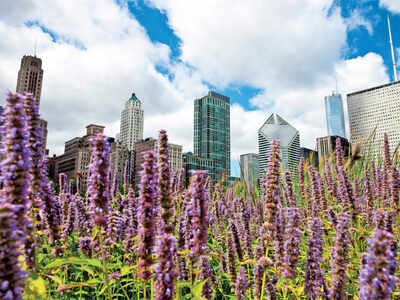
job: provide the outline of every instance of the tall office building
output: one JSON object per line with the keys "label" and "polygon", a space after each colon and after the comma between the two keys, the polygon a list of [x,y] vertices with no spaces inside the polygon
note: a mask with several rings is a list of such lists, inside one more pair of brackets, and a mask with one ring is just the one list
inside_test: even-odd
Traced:
{"label": "tall office building", "polygon": [[[35,99],[37,106],[40,107],[40,103],[42,87],[43,79],[42,60],[35,56],[24,55],[22,59],[20,69],[18,73],[16,92],[22,94],[26,92],[32,93]],[[43,131],[44,143],[44,149],[46,149],[47,141],[47,121],[40,119],[40,125]]]}
{"label": "tall office building", "polygon": [[296,129],[275,113],[270,115],[270,116],[258,131],[259,162],[260,179],[265,174],[269,157],[269,153],[272,140],[280,140],[281,158],[281,165],[283,169],[290,170],[293,176],[297,176],[298,165],[300,158],[300,138],[299,133]]}
{"label": "tall office building", "polygon": [[250,153],[246,154],[240,155],[240,179],[246,183],[251,183],[256,184],[257,180],[259,177],[259,155],[255,153]]}
{"label": "tall office building", "polygon": [[223,174],[226,179],[230,177],[230,98],[211,91],[209,91],[207,95],[194,101],[194,156],[215,160],[215,167],[214,172],[215,176],[214,181],[219,180]]}
{"label": "tall office building", "polygon": [[343,106],[341,95],[333,92],[332,95],[325,97],[324,101],[325,105],[325,109],[326,119],[327,124],[328,136],[337,136],[346,137],[345,132],[345,126]]}
{"label": "tall office building", "polygon": [[392,152],[400,142],[400,81],[387,84],[348,94],[347,100],[349,119],[351,144],[359,143],[363,146],[363,150],[371,155],[375,155],[382,152],[383,139],[384,133],[388,134],[390,148]]}
{"label": "tall office building", "polygon": [[21,61],[21,66],[18,75],[17,86],[16,91],[22,94],[25,92],[29,92],[33,94],[35,98],[37,105],[40,106],[40,102],[42,86],[43,75],[42,64],[42,60],[35,56],[28,56],[24,55]]}
{"label": "tall office building", "polygon": [[144,123],[143,114],[143,110],[141,104],[141,102],[136,96],[134,92],[125,104],[125,107],[121,113],[120,133],[119,138],[122,144],[126,145],[129,151],[134,150],[136,141],[143,139],[143,121]]}

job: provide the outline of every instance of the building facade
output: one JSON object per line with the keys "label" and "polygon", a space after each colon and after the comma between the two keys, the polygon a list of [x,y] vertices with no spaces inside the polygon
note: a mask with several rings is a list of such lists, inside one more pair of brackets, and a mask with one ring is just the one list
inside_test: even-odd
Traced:
{"label": "building facade", "polygon": [[215,160],[215,169],[212,173],[216,174],[215,179],[219,180],[224,174],[224,178],[229,178],[230,174],[230,98],[211,91],[209,91],[207,95],[199,99],[195,99],[194,104],[194,156]]}
{"label": "building facade", "polygon": [[346,137],[344,116],[343,105],[341,94],[335,93],[333,92],[331,96],[326,96],[324,100],[327,126],[328,136],[337,136]]}
{"label": "building facade", "polygon": [[251,183],[255,184],[256,183],[258,178],[259,178],[259,155],[255,153],[250,153],[246,154],[240,155],[240,179],[246,183]]}
{"label": "building facade", "polygon": [[281,167],[286,170],[289,170],[292,174],[292,176],[297,176],[298,165],[300,158],[300,137],[299,133],[296,129],[275,113],[270,115],[270,116],[258,131],[259,162],[259,178],[262,178],[266,171],[269,158],[269,153],[272,140],[280,140],[281,158]]}
{"label": "building facade", "polygon": [[[140,174],[142,170],[143,158],[143,151],[153,150],[156,154],[158,151],[158,140],[151,138],[147,138],[137,141],[135,144],[135,174],[134,179],[136,184],[140,183]],[[170,162],[170,168],[172,173],[176,170],[182,169],[183,164],[182,153],[182,147],[183,146],[169,143],[168,145]]]}
{"label": "building facade", "polygon": [[28,92],[32,93],[35,98],[37,106],[40,106],[40,102],[42,86],[43,79],[42,60],[35,56],[28,56],[24,55],[21,61],[21,66],[18,75],[17,85],[16,92],[23,94],[24,92]]}
{"label": "building facade", "polygon": [[400,142],[400,81],[383,85],[352,93],[347,95],[347,102],[349,119],[350,133],[350,143],[357,144],[363,145],[362,150],[374,156],[382,152],[384,133],[388,134],[390,148],[392,152]]}
{"label": "building facade", "polygon": [[[41,91],[42,91],[43,77],[42,60],[35,56],[28,56],[26,55],[22,57],[20,69],[18,73],[16,92],[23,94],[26,92],[32,93],[35,99],[37,106],[40,107]],[[42,129],[44,140],[44,149],[46,149],[47,143],[47,133],[48,135],[47,126],[47,121],[40,119],[40,125]]]}
{"label": "building facade", "polygon": [[135,149],[135,145],[136,141],[143,139],[143,126],[144,120],[143,116],[144,112],[142,108],[141,102],[136,96],[134,92],[127,101],[123,110],[121,113],[120,131],[118,139],[127,147],[129,151],[133,151]]}
{"label": "building facade", "polygon": [[[88,171],[88,167],[90,162],[91,150],[91,141],[97,133],[104,133],[104,126],[91,124],[86,127],[86,134],[82,137],[76,137],[66,142],[65,143],[64,154],[57,157],[55,163],[54,172],[55,178],[52,178],[57,182],[59,174],[64,173],[67,175],[67,179],[70,180],[76,178],[77,175],[80,174],[82,179],[82,184],[85,185],[89,174]],[[112,144],[113,139],[109,137],[108,142]]]}
{"label": "building facade", "polygon": [[111,145],[110,160],[112,168],[113,176],[117,173],[119,184],[123,184],[124,180],[125,164],[127,160],[128,163],[128,169],[129,183],[133,184],[134,180],[135,158],[134,151],[129,151],[126,145],[121,143],[118,139],[113,143]]}
{"label": "building facade", "polygon": [[342,149],[345,157],[348,157],[350,148],[349,141],[345,138],[338,136],[328,136],[324,137],[320,137],[316,139],[318,157],[319,163],[323,163],[326,157],[327,159],[331,153],[335,151],[336,147],[336,138],[340,138]]}

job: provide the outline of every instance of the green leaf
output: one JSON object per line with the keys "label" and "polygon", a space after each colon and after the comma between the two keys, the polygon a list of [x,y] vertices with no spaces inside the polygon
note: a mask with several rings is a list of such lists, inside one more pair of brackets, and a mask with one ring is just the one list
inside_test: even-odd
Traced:
{"label": "green leaf", "polygon": [[52,262],[46,266],[45,265],[45,269],[50,269],[58,267],[64,265],[68,264],[77,265],[87,265],[100,268],[102,267],[102,263],[97,259],[93,258],[92,259],[86,258],[88,259],[84,259],[77,257],[71,257],[67,258],[59,258]]}
{"label": "green leaf", "polygon": [[124,266],[123,268],[122,266],[120,273],[121,271],[121,277],[131,273],[131,270],[136,268],[136,266]]}
{"label": "green leaf", "polygon": [[202,290],[204,285],[208,279],[208,278],[202,281],[197,282],[192,289],[191,293],[194,298],[192,299],[198,300],[203,299],[205,298],[201,297]]}

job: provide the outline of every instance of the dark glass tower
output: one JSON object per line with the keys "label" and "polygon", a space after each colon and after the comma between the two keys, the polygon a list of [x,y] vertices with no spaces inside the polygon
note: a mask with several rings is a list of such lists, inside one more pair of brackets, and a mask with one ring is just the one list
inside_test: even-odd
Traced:
{"label": "dark glass tower", "polygon": [[194,101],[194,155],[203,158],[211,159],[215,161],[214,167],[215,169],[210,173],[215,174],[212,179],[215,181],[220,179],[223,173],[226,181],[230,175],[230,98],[210,91],[207,95]]}

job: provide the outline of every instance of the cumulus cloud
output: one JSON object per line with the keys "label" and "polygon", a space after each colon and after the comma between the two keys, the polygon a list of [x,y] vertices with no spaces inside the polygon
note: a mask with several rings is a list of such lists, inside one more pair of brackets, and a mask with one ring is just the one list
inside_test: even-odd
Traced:
{"label": "cumulus cloud", "polygon": [[400,13],[400,2],[397,0],[380,0],[380,5],[385,7],[395,13]]}

